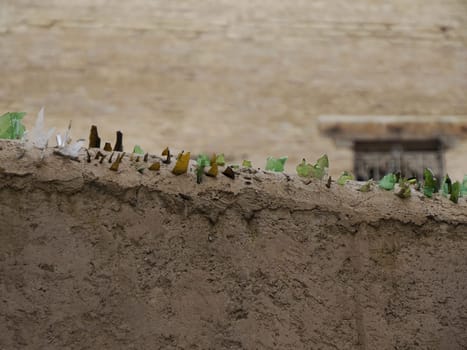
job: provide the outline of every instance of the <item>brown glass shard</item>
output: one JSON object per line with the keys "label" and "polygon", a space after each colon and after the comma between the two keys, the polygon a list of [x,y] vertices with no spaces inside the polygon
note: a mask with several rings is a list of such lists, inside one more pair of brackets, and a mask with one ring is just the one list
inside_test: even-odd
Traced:
{"label": "brown glass shard", "polygon": [[218,173],[217,155],[215,154],[213,154],[210,160],[210,165],[211,167],[208,172],[205,172],[206,175],[212,177],[217,177]]}
{"label": "brown glass shard", "polygon": [[166,164],[170,164],[171,162],[171,156],[170,151],[168,147],[167,147],[163,150],[162,155],[162,156],[166,156],[166,160],[163,160],[163,163]]}
{"label": "brown glass shard", "polygon": [[235,174],[233,170],[229,165],[224,171],[223,174],[228,177],[232,179],[235,179]]}
{"label": "brown glass shard", "polygon": [[212,163],[211,164],[211,169],[210,167],[209,171],[205,172],[206,175],[212,177],[217,177],[218,173],[218,166],[216,162]]}
{"label": "brown glass shard", "polygon": [[112,153],[109,159],[109,163],[112,163],[112,159],[115,153],[116,152],[112,152]]}
{"label": "brown glass shard", "polygon": [[328,178],[327,184],[326,182],[326,187],[329,188],[331,187],[332,179],[330,175]]}
{"label": "brown glass shard", "polygon": [[117,159],[115,162],[113,162],[110,168],[110,170],[114,171],[118,171],[118,170],[120,163]]}
{"label": "brown glass shard", "polygon": [[115,161],[116,162],[113,162],[110,168],[110,170],[114,171],[118,171],[119,166],[125,154],[124,152],[120,155],[119,155]]}
{"label": "brown glass shard", "polygon": [[91,127],[89,139],[89,147],[87,148],[100,148],[100,144],[101,140],[98,135],[97,126],[93,125]]}
{"label": "brown glass shard", "polygon": [[156,171],[160,170],[160,166],[161,166],[160,162],[154,162],[148,169],[152,171]]}
{"label": "brown glass shard", "polygon": [[94,159],[98,159],[102,156],[104,155],[99,151],[98,151],[95,156]]}
{"label": "brown glass shard", "polygon": [[123,152],[123,135],[121,131],[117,131],[116,134],[116,141],[115,145],[113,149],[113,151],[119,152]]}
{"label": "brown glass shard", "polygon": [[112,147],[110,142],[106,142],[104,147],[104,151],[112,152],[110,151],[112,151]]}
{"label": "brown glass shard", "polygon": [[143,161],[146,162],[148,161],[148,154],[147,152],[144,156]]}
{"label": "brown glass shard", "polygon": [[177,161],[173,169],[172,168],[172,173],[176,175],[180,175],[186,173],[187,173],[189,164],[190,156],[190,152],[184,153],[183,151],[177,156]]}

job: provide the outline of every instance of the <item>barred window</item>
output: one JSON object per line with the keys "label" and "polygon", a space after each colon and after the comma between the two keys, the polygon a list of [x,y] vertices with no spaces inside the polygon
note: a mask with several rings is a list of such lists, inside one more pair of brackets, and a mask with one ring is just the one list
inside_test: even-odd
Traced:
{"label": "barred window", "polygon": [[354,170],[357,180],[367,180],[371,178],[377,180],[381,178],[386,174],[390,172],[394,173],[399,172],[405,177],[411,177],[415,176],[420,180],[423,176],[423,168],[430,168],[436,175],[441,176],[444,172],[444,160],[443,143],[439,140],[388,140],[384,141],[354,141]]}
{"label": "barred window", "polygon": [[405,177],[413,177],[422,178],[424,168],[430,168],[439,179],[445,172],[445,152],[450,148],[454,147],[458,141],[467,139],[467,116],[366,116],[344,115],[324,115],[319,117],[318,126],[321,133],[333,139],[337,146],[353,149],[354,155],[354,172],[357,180],[367,180],[372,178],[378,180],[388,173],[399,173]]}

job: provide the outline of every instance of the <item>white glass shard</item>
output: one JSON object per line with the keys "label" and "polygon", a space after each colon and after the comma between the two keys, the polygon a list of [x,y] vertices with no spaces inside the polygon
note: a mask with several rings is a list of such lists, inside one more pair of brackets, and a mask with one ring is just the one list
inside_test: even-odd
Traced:
{"label": "white glass shard", "polygon": [[74,158],[78,157],[79,153],[79,152],[84,145],[85,144],[85,140],[81,139],[76,142],[70,143],[60,148],[58,152],[63,155],[68,156]]}
{"label": "white glass shard", "polygon": [[46,131],[44,124],[44,107],[42,107],[38,114],[35,125],[31,131],[31,132],[27,134],[26,138],[28,146],[31,146],[39,149],[43,149],[47,148],[49,138],[51,137],[55,130],[55,128],[50,129]]}
{"label": "white glass shard", "polygon": [[56,137],[57,145],[59,148],[64,147],[64,144],[62,138],[60,134],[57,134]]}
{"label": "white glass shard", "polygon": [[56,135],[57,146],[58,148],[62,148],[66,146],[71,143],[72,139],[71,138],[71,121],[70,121],[67,129],[64,134],[64,137],[62,137],[62,135],[60,133]]}

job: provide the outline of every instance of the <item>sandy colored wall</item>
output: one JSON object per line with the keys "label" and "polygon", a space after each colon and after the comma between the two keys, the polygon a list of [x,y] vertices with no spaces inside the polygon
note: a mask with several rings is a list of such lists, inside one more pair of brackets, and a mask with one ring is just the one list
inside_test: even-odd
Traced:
{"label": "sandy colored wall", "polygon": [[244,171],[233,181],[225,177],[207,179],[198,186],[193,173],[175,177],[164,164],[159,174],[150,172],[139,174],[126,157],[118,173],[111,172],[106,164],[76,162],[53,155],[49,149],[41,162],[38,152],[28,152],[18,161],[22,151],[10,143],[2,142],[0,156],[0,349],[10,349],[375,349],[434,349],[459,350],[467,347],[467,201],[463,199],[456,205],[443,198],[428,199],[415,195],[407,201],[378,189],[368,193],[357,192],[354,183],[342,187],[332,183],[330,190],[320,180],[306,184],[297,178],[276,174]]}
{"label": "sandy colored wall", "polygon": [[[97,123],[108,140],[116,129],[124,129],[129,149],[137,142],[154,151],[170,145],[181,150],[191,146],[193,151],[223,151],[235,159],[251,158],[262,165],[267,155],[289,155],[294,164],[303,157],[315,158],[327,151],[339,169],[351,169],[351,155],[344,151],[336,152],[329,141],[321,139],[316,132],[315,119],[318,114],[408,114],[412,115],[467,114],[467,3],[463,0],[369,1],[365,0],[291,1],[201,1],[185,0],[171,1],[41,0],[3,0],[0,4],[0,110],[25,110],[32,116],[45,104],[52,124],[65,128],[69,119],[73,119],[77,136],[87,136],[90,123]],[[461,156],[453,152],[448,158],[450,173],[459,177],[467,171]]]}

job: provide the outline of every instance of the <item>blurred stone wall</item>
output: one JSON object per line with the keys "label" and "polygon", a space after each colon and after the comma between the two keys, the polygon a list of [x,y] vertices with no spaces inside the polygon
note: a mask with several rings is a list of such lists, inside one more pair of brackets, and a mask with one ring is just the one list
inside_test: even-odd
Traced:
{"label": "blurred stone wall", "polygon": [[[467,114],[467,2],[463,0],[401,0],[381,1],[359,0],[300,0],[280,1],[236,0],[119,1],[101,0],[2,0],[0,4],[0,111],[23,110],[29,113],[29,125],[40,106],[45,105],[49,123],[65,129],[69,119],[73,119],[76,136],[87,136],[90,123],[98,124],[105,138],[112,139],[114,130],[123,129],[128,148],[136,143],[155,151],[166,145],[194,151],[223,151],[235,158],[263,159],[268,154],[277,155],[288,154],[293,162],[302,157],[313,158],[326,151],[340,168],[351,166],[350,152],[333,150],[331,142],[317,135],[315,118],[321,114],[369,114],[452,115]],[[453,153],[448,159],[448,164],[458,168],[461,159]]]}

